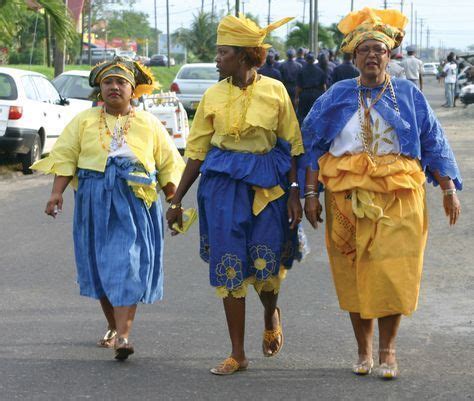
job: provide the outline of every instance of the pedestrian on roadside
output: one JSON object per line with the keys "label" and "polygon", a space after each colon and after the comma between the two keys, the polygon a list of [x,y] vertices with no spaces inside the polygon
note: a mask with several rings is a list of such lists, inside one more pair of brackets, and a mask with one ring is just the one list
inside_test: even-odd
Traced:
{"label": "pedestrian on roadside", "polygon": [[334,68],[331,79],[332,83],[333,84],[342,80],[348,79],[355,78],[360,74],[358,70],[353,63],[353,55],[350,53],[343,53],[343,62]]}
{"label": "pedestrian on roadside", "polygon": [[310,110],[315,101],[327,90],[326,81],[327,81],[327,77],[323,70],[315,63],[315,58],[313,52],[306,53],[306,64],[298,74],[295,101],[297,108],[297,115],[299,123],[302,124],[304,119]]}
{"label": "pedestrian on roadside", "polygon": [[454,53],[450,53],[447,57],[447,61],[443,68],[443,72],[442,76],[444,77],[445,89],[445,95],[446,103],[442,106],[450,108],[455,106],[455,89],[457,78],[457,73],[458,69],[455,61],[455,57]]}
{"label": "pedestrian on roadside", "polygon": [[406,79],[406,75],[404,69],[397,60],[397,57],[401,54],[399,53],[400,49],[399,48],[395,48],[397,49],[392,50],[388,64],[386,70],[389,75],[394,78],[397,78]]}
{"label": "pedestrian on roadside", "polygon": [[222,19],[217,28],[217,68],[224,79],[207,90],[198,107],[187,143],[186,154],[188,159],[182,179],[166,215],[169,227],[181,222],[181,206],[183,198],[195,180],[201,175],[198,190],[200,237],[200,256],[209,266],[210,285],[215,288],[217,297],[222,298],[232,347],[230,356],[210,371],[217,375],[228,375],[247,368],[248,362],[244,347],[246,296],[248,286],[253,284],[264,308],[263,356],[270,357],[277,355],[283,346],[282,316],[277,304],[280,285],[298,250],[298,237],[297,228],[302,216],[296,173],[295,157],[303,152],[301,136],[298,123],[286,90],[280,82],[256,73],[256,68],[264,62],[267,45],[263,43],[267,34],[293,18],[285,18],[262,29],[249,19],[229,15]]}
{"label": "pedestrian on roadside", "polygon": [[281,64],[280,70],[282,77],[282,81],[285,87],[293,105],[296,110],[295,101],[296,83],[298,74],[302,67],[301,64],[295,61],[295,57],[296,53],[294,49],[288,49],[287,54],[287,60]]}
{"label": "pedestrian on roadside", "polygon": [[423,66],[423,62],[416,57],[416,48],[413,46],[407,46],[407,57],[404,58],[400,64],[403,68],[405,72],[406,78],[412,82],[422,91],[423,89],[423,75],[424,71]]}
{"label": "pedestrian on roadside", "polygon": [[379,327],[378,374],[383,379],[397,378],[398,370],[395,346],[401,315],[411,315],[417,306],[427,232],[427,217],[425,193],[425,180],[441,187],[443,207],[450,225],[454,225],[460,216],[460,204],[455,189],[462,189],[462,181],[454,156],[438,120],[419,89],[406,80],[392,79],[386,72],[390,50],[398,46],[403,38],[407,18],[397,10],[379,10],[365,8],[347,16],[337,26],[345,36],[341,46],[341,51],[354,53],[356,65],[362,74],[356,79],[340,81],[318,99],[305,120],[302,129],[306,154],[300,165],[308,164],[305,215],[315,228],[322,212],[315,188],[322,184],[325,188],[327,250],[340,307],[349,313],[358,347],[358,359],[352,371],[359,375],[369,374],[373,366],[372,348],[375,318]]}
{"label": "pedestrian on roadside", "polygon": [[263,66],[258,69],[258,73],[265,76],[275,79],[279,81],[282,81],[282,76],[279,70],[275,66],[275,57],[274,53],[269,51],[266,56],[266,60]]}
{"label": "pedestrian on roadside", "polygon": [[75,190],[75,200],[73,232],[77,277],[81,295],[99,300],[108,325],[107,334],[97,343],[100,347],[115,348],[115,359],[124,360],[135,351],[128,339],[138,303],[152,303],[162,298],[163,286],[163,216],[157,189],[161,187],[167,200],[172,198],[184,167],[183,160],[162,124],[150,113],[135,109],[131,105],[131,100],[153,91],[155,83],[152,73],[145,67],[127,58],[116,57],[111,61],[99,64],[92,69],[88,80],[105,104],[81,112],[68,124],[58,139],[48,157],[35,163],[31,168],[55,175],[51,195],[47,203],[45,213],[55,218],[63,207],[63,192],[70,183]]}

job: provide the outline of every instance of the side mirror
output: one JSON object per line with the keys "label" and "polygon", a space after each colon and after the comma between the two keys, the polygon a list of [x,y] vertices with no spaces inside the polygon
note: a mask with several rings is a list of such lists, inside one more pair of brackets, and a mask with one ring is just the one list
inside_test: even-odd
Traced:
{"label": "side mirror", "polygon": [[70,101],[66,98],[61,97],[60,104],[61,105],[66,106],[64,105],[69,105],[70,103]]}

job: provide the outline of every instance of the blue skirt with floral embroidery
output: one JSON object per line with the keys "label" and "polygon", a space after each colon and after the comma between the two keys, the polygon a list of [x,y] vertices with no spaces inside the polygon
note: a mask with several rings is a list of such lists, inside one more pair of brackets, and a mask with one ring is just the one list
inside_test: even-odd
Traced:
{"label": "blue skirt with floral embroidery", "polygon": [[[132,176],[134,171],[146,172],[143,167],[125,158],[108,158],[105,172],[80,169],[78,174],[79,184],[75,197],[74,225],[73,230],[78,283],[80,288],[80,294],[97,299],[107,297],[113,306],[130,306],[140,302],[151,303],[162,298],[163,286],[163,220],[160,198],[148,208],[143,200],[136,197],[127,181],[142,181],[147,178]],[[148,180],[154,180],[155,176],[150,176]]]}
{"label": "blue skirt with floral embroidery", "polygon": [[245,280],[254,277],[256,281],[265,281],[279,275],[280,266],[291,268],[294,258],[300,260],[302,256],[302,249],[299,239],[298,230],[289,230],[287,207],[287,194],[271,202],[257,216],[251,212],[255,193],[251,186],[268,188],[279,185],[286,190],[288,186],[287,174],[291,166],[290,144],[279,139],[276,147],[266,154],[243,153],[213,148],[207,155],[201,169],[201,177],[198,190],[199,222],[200,228],[200,257],[210,265],[210,284],[215,287],[225,287],[229,292],[241,288]]}

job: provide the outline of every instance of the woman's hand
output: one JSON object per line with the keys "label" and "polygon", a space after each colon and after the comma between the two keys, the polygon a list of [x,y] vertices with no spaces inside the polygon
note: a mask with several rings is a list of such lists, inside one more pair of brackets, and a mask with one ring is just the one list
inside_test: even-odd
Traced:
{"label": "woman's hand", "polygon": [[288,210],[288,214],[290,225],[290,229],[295,229],[302,219],[302,215],[303,211],[299,198],[299,188],[291,188],[289,192],[289,197],[287,205]]}
{"label": "woman's hand", "polygon": [[306,197],[305,200],[304,212],[306,217],[314,229],[317,229],[318,221],[319,223],[323,222],[322,217],[321,219],[322,207],[318,198],[315,196],[312,197]]}
{"label": "woman's hand", "polygon": [[63,200],[62,193],[51,193],[50,197],[46,205],[45,212],[46,214],[51,216],[56,219],[57,214],[61,212],[62,210]]}
{"label": "woman's hand", "polygon": [[450,226],[455,225],[459,217],[461,211],[461,207],[460,202],[455,192],[452,194],[443,196],[443,205],[445,212],[446,216],[449,218],[449,222]]}
{"label": "woman's hand", "polygon": [[183,224],[182,215],[182,209],[180,203],[176,208],[172,208],[171,205],[168,209],[166,213],[166,218],[168,226],[171,231],[171,235],[174,236],[180,234],[172,227],[175,222],[176,222],[181,230]]}

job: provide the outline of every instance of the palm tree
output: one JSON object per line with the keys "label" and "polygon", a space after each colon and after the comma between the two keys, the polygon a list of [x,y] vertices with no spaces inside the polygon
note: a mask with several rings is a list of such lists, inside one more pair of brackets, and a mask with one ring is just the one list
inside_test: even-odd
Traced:
{"label": "palm tree", "polygon": [[[298,21],[295,24],[295,26],[288,36],[286,44],[288,47],[292,47],[296,48],[301,47],[309,47],[309,25]],[[321,47],[332,48],[334,47],[333,33],[324,27],[319,24],[318,35],[318,40]]]}

